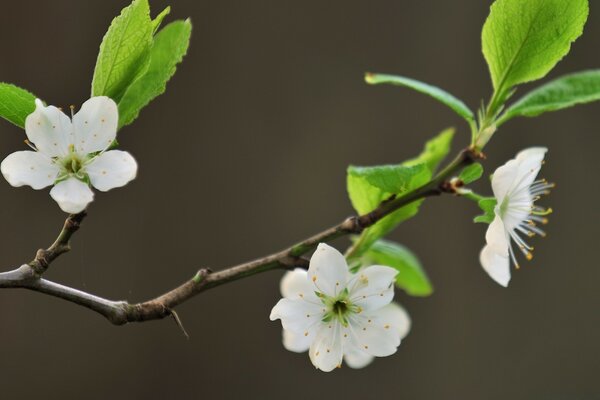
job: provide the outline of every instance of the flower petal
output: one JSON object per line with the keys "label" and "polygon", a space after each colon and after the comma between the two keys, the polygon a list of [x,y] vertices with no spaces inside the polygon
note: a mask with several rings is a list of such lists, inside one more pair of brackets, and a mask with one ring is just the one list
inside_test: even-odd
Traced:
{"label": "flower petal", "polygon": [[84,103],[81,108],[73,118],[73,124],[76,142],[75,144],[77,152],[83,154],[87,154],[104,150],[115,140],[117,131],[118,121],[118,109],[116,103],[110,98],[103,96],[91,98]]}
{"label": "flower petal", "polygon": [[398,271],[390,267],[375,265],[360,270],[351,280],[348,285],[350,301],[359,306],[365,311],[376,310],[390,303],[393,299],[395,278],[398,273]]}
{"label": "flower petal", "polygon": [[321,306],[316,304],[310,303],[303,300],[294,300],[283,298],[273,307],[270,316],[271,322],[280,318],[283,328],[297,334],[301,334],[314,340],[317,331],[321,323],[323,316],[323,310]]}
{"label": "flower petal", "polygon": [[377,311],[376,317],[379,322],[383,322],[384,324],[390,324],[392,330],[396,330],[402,340],[409,333],[411,326],[411,320],[409,315],[403,307],[394,302],[393,302]]}
{"label": "flower petal", "polygon": [[282,331],[283,337],[283,344],[286,349],[290,351],[300,353],[308,351],[312,342],[315,337],[307,336],[303,334],[297,334],[285,329]]}
{"label": "flower petal", "polygon": [[70,178],[55,185],[50,192],[51,197],[58,203],[61,209],[65,212],[74,214],[83,211],[89,203],[93,201],[94,195],[93,193],[87,184],[75,178]]}
{"label": "flower petal", "polygon": [[405,311],[398,305],[391,303],[381,309],[374,312],[354,315],[350,322],[352,337],[352,346],[357,349],[373,356],[381,357],[388,356],[395,353],[402,339],[410,329],[410,319]]}
{"label": "flower petal", "polygon": [[504,223],[499,215],[496,215],[494,220],[488,227],[486,234],[486,239],[487,245],[497,253],[504,256],[508,256],[508,251],[509,241]]}
{"label": "flower petal", "polygon": [[101,191],[107,191],[114,188],[123,186],[135,178],[137,173],[137,163],[133,157],[127,152],[118,150],[113,150],[102,153],[96,157],[85,166],[85,170],[88,175],[93,186]]}
{"label": "flower petal", "polygon": [[0,169],[5,178],[12,186],[17,187],[27,185],[37,190],[52,185],[56,179],[60,169],[57,165],[53,163],[51,158],[39,152],[29,151],[18,151],[7,156],[0,165]]}
{"label": "flower petal", "polygon": [[34,143],[39,151],[51,157],[64,156],[68,154],[68,149],[73,139],[73,130],[70,118],[57,108],[53,106],[45,107],[40,99],[35,99],[36,107],[35,111],[27,116],[25,123],[26,134],[29,140]]}
{"label": "flower petal", "polygon": [[299,268],[292,271],[286,272],[281,280],[280,287],[281,293],[283,297],[291,299],[302,299],[320,304],[321,302],[314,293],[314,286],[308,277],[307,271]]}
{"label": "flower petal", "polygon": [[314,284],[319,292],[334,297],[345,288],[349,273],[348,266],[344,257],[341,253],[334,248],[324,243],[320,243],[311,258],[308,273],[309,278]]}
{"label": "flower petal", "polygon": [[504,201],[505,196],[528,189],[535,179],[541,167],[547,149],[543,147],[533,147],[524,150],[518,153],[515,159],[510,160],[494,172],[492,179],[492,188],[499,205]]}
{"label": "flower petal", "polygon": [[363,368],[370,364],[374,359],[374,357],[367,353],[357,348],[353,347],[350,349],[344,351],[344,360],[349,367],[354,369],[358,369]]}
{"label": "flower petal", "polygon": [[342,354],[341,325],[337,322],[335,322],[330,325],[322,324],[315,339],[312,343],[309,350],[309,357],[314,366],[322,371],[329,372],[337,367],[341,366],[343,353]]}
{"label": "flower petal", "polygon": [[511,279],[510,266],[508,255],[502,255],[495,252],[489,245],[485,245],[480,254],[480,262],[483,268],[494,281],[503,286],[507,287],[510,280]]}
{"label": "flower petal", "polygon": [[548,149],[544,147],[531,147],[523,150],[517,154],[516,159],[519,164],[519,180],[518,185],[522,187],[529,187],[533,182],[540,170],[546,153]]}

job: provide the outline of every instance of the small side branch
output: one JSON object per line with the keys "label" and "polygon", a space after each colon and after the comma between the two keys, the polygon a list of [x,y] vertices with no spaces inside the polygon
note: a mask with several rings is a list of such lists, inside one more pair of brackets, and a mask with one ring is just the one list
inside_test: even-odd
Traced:
{"label": "small side branch", "polygon": [[87,215],[86,210],[77,214],[71,214],[66,220],[60,233],[52,245],[46,249],[39,249],[36,254],[35,258],[28,264],[34,272],[40,276],[47,270],[49,266],[57,257],[66,252],[70,251],[70,240],[72,236],[80,227],[83,220]]}

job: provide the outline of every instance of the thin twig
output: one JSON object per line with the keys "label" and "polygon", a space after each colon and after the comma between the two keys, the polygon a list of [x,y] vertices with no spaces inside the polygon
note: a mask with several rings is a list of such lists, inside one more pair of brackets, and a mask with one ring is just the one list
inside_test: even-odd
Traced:
{"label": "thin twig", "polygon": [[373,211],[364,215],[351,217],[332,227],[280,252],[216,272],[205,269],[199,270],[194,277],[177,287],[156,298],[142,303],[132,304],[125,301],[112,301],[66,286],[41,278],[42,274],[56,257],[70,249],[69,242],[72,235],[79,227],[85,213],[69,216],[59,236],[53,245],[45,250],[40,250],[33,261],[12,271],[0,273],[0,288],[25,288],[63,299],[88,308],[102,315],[115,325],[120,325],[130,322],[141,322],[173,316],[183,330],[180,320],[173,310],[177,306],[204,291],[229,282],[262,272],[278,268],[290,269],[295,267],[308,268],[308,260],[302,256],[315,249],[320,242],[327,242],[349,234],[358,234],[393,212],[419,199],[444,193],[448,189],[447,181],[463,168],[472,163],[482,155],[470,149],[465,149],[442,171],[426,184],[405,194],[385,200]]}
{"label": "thin twig", "polygon": [[80,227],[83,220],[86,216],[86,211],[81,212],[81,213],[69,215],[65,222],[62,230],[52,245],[46,249],[39,249],[36,254],[35,258],[28,264],[35,272],[37,275],[41,276],[46,271],[49,266],[57,257],[66,252],[70,251],[70,240],[72,236]]}

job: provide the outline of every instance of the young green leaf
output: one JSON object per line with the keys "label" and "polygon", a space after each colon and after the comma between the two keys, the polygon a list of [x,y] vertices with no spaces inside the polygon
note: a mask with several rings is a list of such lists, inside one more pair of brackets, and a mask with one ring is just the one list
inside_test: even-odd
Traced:
{"label": "young green leaf", "polygon": [[478,216],[474,218],[474,222],[479,223],[485,223],[490,224],[494,220],[495,216],[495,212],[494,210],[497,204],[496,198],[492,197],[488,197],[490,198],[485,198],[478,201],[478,205],[484,213],[484,214]]}
{"label": "young green leaf", "polygon": [[167,6],[157,17],[152,20],[152,34],[154,35],[158,30],[164,19],[170,12],[171,11],[170,6]]}
{"label": "young green leaf", "polygon": [[501,96],[512,87],[518,84],[542,78],[569,52],[570,46],[581,34],[588,15],[588,0],[496,0],[484,25],[482,35],[483,53],[488,64],[495,91]]}
{"label": "young green leaf", "polygon": [[406,291],[409,295],[416,296],[428,296],[432,294],[433,288],[429,279],[416,256],[412,252],[402,245],[388,241],[382,240],[377,240],[363,257],[362,265],[373,264],[383,265],[391,267],[395,269],[399,272],[396,278],[396,286]]}
{"label": "young green leaf", "polygon": [[386,193],[393,194],[401,193],[407,191],[411,184],[414,177],[422,173],[428,167],[424,164],[417,164],[413,166],[405,166],[401,164],[399,165],[389,165],[370,167],[362,167],[350,166],[347,172],[355,177],[364,179],[371,185]]}
{"label": "young green leaf", "polygon": [[35,102],[36,96],[25,90],[11,84],[5,83],[0,83],[0,117],[4,118],[19,127],[24,128],[26,117],[35,110]]}
{"label": "young green leaf", "polygon": [[475,163],[468,166],[461,171],[459,178],[464,184],[468,184],[473,182],[479,179],[482,175],[484,170],[480,163]]}
{"label": "young green leaf", "polygon": [[[369,181],[382,182],[386,181],[379,176],[381,172],[380,167],[364,168],[351,167],[348,168],[347,185],[349,196],[354,207],[358,214],[365,214],[375,209],[382,202],[391,196],[395,192],[387,192],[379,187],[374,185]],[[383,236],[403,221],[417,214],[421,200],[403,207],[382,219],[374,225],[364,230],[353,248],[351,257],[357,257],[365,251],[378,239]],[[415,166],[404,171],[405,175],[394,188],[403,187],[404,189],[400,194],[421,186],[429,180],[431,175],[427,168],[422,163],[419,167]],[[393,185],[390,181],[384,185]]]}
{"label": "young green leaf", "polygon": [[365,81],[370,84],[389,84],[406,87],[428,95],[439,101],[449,107],[468,122],[472,123],[475,117],[472,111],[459,99],[447,92],[437,87],[412,79],[400,76],[381,74],[367,73],[365,76]]}
{"label": "young green leaf", "polygon": [[119,108],[119,127],[130,124],[138,115],[141,109],[156,97],[165,91],[167,83],[175,72],[177,64],[181,62],[188,49],[192,26],[190,20],[176,21],[169,24],[156,35],[150,53],[150,61],[143,74],[134,81],[128,88],[118,104]]}
{"label": "young green leaf", "polygon": [[[373,167],[349,167],[347,177],[347,190],[353,206],[358,214],[365,214],[372,211],[392,195],[401,195],[417,188],[429,181],[438,165],[448,152],[453,135],[453,130],[445,130],[427,143],[422,153],[416,158],[395,166]],[[403,221],[417,214],[422,199],[404,206],[363,231],[354,245],[349,258],[354,258],[359,256],[369,249],[374,242],[386,234]]]}
{"label": "young green leaf", "polygon": [[114,19],[102,41],[96,64],[92,85],[92,96],[109,96],[118,103],[126,89],[139,72],[145,68],[148,60],[148,54],[152,41],[152,34],[153,26],[150,14],[148,0],[134,0],[131,5],[123,9],[120,15]]}
{"label": "young green leaf", "polygon": [[532,91],[508,108],[496,124],[499,125],[514,117],[521,116],[533,117],[545,112],[554,111],[570,107],[579,104],[600,100],[600,70],[591,70],[571,74],[558,78]]}

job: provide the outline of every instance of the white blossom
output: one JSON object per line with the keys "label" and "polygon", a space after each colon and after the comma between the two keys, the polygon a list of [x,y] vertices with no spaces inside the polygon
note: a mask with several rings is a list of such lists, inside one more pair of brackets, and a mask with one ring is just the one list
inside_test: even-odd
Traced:
{"label": "white blossom", "polygon": [[350,272],[344,256],[335,249],[321,242],[311,259],[308,271],[299,269],[286,273],[281,283],[282,298],[273,308],[270,316],[271,320],[281,319],[283,330],[283,343],[285,348],[294,352],[304,352],[308,350],[310,359],[315,367],[326,372],[341,366],[342,358],[351,368],[361,368],[367,365],[376,357],[388,356],[396,352],[397,348],[410,329],[410,320],[406,312],[392,301],[394,293],[394,281],[398,271],[389,267],[375,265],[362,269],[355,274]]}
{"label": "white blossom", "polygon": [[36,99],[36,110],[26,118],[25,129],[29,144],[33,151],[19,151],[11,154],[2,161],[0,169],[6,180],[13,186],[17,187],[27,185],[37,190],[53,185],[50,194],[64,212],[77,213],[83,211],[94,198],[90,185],[101,191],[123,186],[136,177],[137,171],[137,162],[129,153],[117,150],[107,150],[116,138],[118,122],[118,109],[114,101],[107,97],[93,97],[85,102],[72,120],[59,109],[53,106],[44,106],[41,100]]}
{"label": "white blossom", "polygon": [[524,150],[517,154],[516,158],[509,161],[494,172],[492,179],[492,187],[497,204],[494,210],[495,218],[488,228],[486,234],[486,244],[480,253],[480,261],[485,271],[499,284],[506,287],[510,279],[510,258],[517,268],[520,268],[513,250],[512,241],[518,247],[528,260],[532,259],[533,248],[524,241],[523,235],[530,237],[536,234],[545,236],[544,231],[539,228],[538,223],[546,224],[548,219],[544,217],[552,210],[533,205],[540,195],[547,194],[554,185],[549,183],[545,180],[535,180],[541,168],[547,149],[542,147],[532,147]]}

